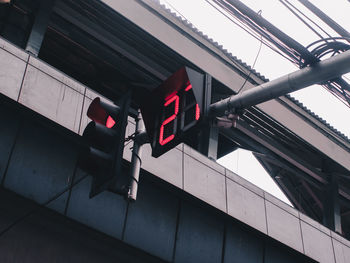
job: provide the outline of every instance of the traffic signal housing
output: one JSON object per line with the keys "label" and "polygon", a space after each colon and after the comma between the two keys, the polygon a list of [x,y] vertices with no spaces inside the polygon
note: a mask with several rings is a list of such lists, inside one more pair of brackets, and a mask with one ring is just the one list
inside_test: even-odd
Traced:
{"label": "traffic signal housing", "polygon": [[85,146],[79,158],[79,167],[94,177],[93,178],[90,193],[90,198],[113,186],[114,187],[121,178],[123,155],[126,128],[131,96],[130,91],[122,97],[117,105],[111,105],[101,101],[99,97],[95,98],[91,103],[86,114],[92,121],[88,124],[83,133],[84,144]]}
{"label": "traffic signal housing", "polygon": [[192,136],[196,136],[196,132],[203,118],[204,94],[204,75],[194,70],[187,67],[183,67],[171,76],[152,92],[144,101],[141,106],[141,111],[149,139],[152,149],[152,156],[156,157],[160,156],[180,143],[190,140]]}

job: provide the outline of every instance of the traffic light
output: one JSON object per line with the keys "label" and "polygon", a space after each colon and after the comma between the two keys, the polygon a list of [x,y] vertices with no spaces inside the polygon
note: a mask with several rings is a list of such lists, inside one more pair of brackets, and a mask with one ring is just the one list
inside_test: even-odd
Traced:
{"label": "traffic light", "polygon": [[191,136],[196,136],[196,132],[203,118],[204,92],[204,75],[193,70],[187,67],[183,67],[171,76],[158,87],[152,91],[148,98],[146,98],[141,106],[141,111],[142,115],[152,148],[152,156],[158,157],[169,150],[173,148],[180,143],[191,139]]}
{"label": "traffic light", "polygon": [[83,133],[83,137],[85,144],[84,149],[80,155],[79,162],[79,167],[93,176],[92,184],[90,194],[90,198],[115,185],[121,178],[121,166],[122,166],[125,132],[128,120],[127,120],[131,97],[131,93],[127,92],[121,99],[118,105],[112,105],[102,102],[99,97],[95,98],[91,103],[86,114],[92,121],[88,124]]}

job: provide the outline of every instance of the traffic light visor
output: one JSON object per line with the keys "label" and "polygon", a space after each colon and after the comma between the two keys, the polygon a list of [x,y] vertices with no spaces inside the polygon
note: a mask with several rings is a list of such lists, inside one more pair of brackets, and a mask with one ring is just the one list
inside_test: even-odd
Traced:
{"label": "traffic light visor", "polygon": [[87,116],[94,121],[105,126],[109,128],[112,128],[115,124],[115,120],[117,120],[117,117],[120,111],[119,107],[115,105],[111,105],[101,101],[99,97],[96,97],[91,103],[89,107],[87,112]]}

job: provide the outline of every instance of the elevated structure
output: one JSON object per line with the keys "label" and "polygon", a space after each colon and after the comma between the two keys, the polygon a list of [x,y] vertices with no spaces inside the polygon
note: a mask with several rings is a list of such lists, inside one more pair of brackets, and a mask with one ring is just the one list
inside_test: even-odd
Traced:
{"label": "elevated structure", "polygon": [[[192,145],[181,145],[157,159],[151,157],[149,146],[144,150],[139,198],[135,204],[129,204],[113,192],[106,192],[90,200],[88,196],[90,176],[75,184],[84,174],[75,166],[80,145],[79,136],[87,124],[86,107],[95,96],[101,94],[108,100],[113,100],[125,93],[125,83],[131,84],[137,90],[130,115],[134,117],[142,96],[157,86],[180,67],[188,66],[206,75],[208,100],[212,103],[236,93],[247,78],[247,89],[268,81],[192,27],[153,1],[114,1],[80,0],[35,1],[18,0],[0,8],[1,31],[0,54],[1,121],[6,129],[0,129],[1,152],[0,173],[2,191],[1,209],[10,216],[0,217],[2,230],[0,247],[2,262],[21,262],[22,257],[34,258],[29,251],[48,256],[50,250],[57,259],[61,256],[59,248],[67,248],[66,240],[70,230],[84,242],[62,256],[64,260],[76,257],[79,251],[84,251],[91,262],[98,259],[108,260],[115,257],[126,262],[148,260],[152,262],[257,262],[345,262],[350,255],[349,230],[350,188],[348,178],[350,167],[350,143],[348,139],[289,97],[282,97],[247,109],[234,129],[221,129],[208,127]],[[239,147],[252,150],[258,159],[270,173],[298,210],[290,207],[212,161]],[[68,219],[73,219],[113,238],[98,234]],[[132,153],[126,148],[124,153],[126,170]],[[26,238],[36,240],[33,244],[14,245]],[[50,238],[51,232],[57,225],[65,229]],[[33,224],[37,227],[49,226],[35,233],[29,231]],[[107,246],[101,249],[91,240],[95,238]],[[128,135],[134,132],[133,122],[129,120]],[[38,203],[58,212],[36,208]],[[326,190],[331,199],[323,203]],[[322,226],[323,219],[332,230]],[[119,248],[117,252],[111,252],[114,247]],[[131,252],[122,252],[122,247]],[[25,200],[13,194],[20,194]]]}

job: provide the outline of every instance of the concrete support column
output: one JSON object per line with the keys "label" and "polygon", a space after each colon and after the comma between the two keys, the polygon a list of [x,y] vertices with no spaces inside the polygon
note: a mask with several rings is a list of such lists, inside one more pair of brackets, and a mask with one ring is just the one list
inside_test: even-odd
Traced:
{"label": "concrete support column", "polygon": [[46,31],[48,26],[50,17],[55,1],[56,0],[42,0],[40,4],[40,6],[36,13],[32,29],[28,39],[27,44],[25,50],[29,52],[34,56],[38,56],[44,37]]}
{"label": "concrete support column", "polygon": [[332,174],[330,176],[330,183],[326,186],[324,204],[324,216],[323,220],[325,225],[332,230],[340,234],[342,234],[341,218],[341,214],[339,201],[338,194],[339,190],[338,179],[336,175]]}

